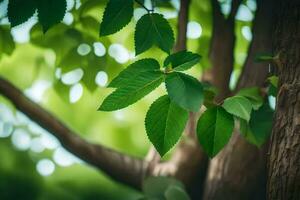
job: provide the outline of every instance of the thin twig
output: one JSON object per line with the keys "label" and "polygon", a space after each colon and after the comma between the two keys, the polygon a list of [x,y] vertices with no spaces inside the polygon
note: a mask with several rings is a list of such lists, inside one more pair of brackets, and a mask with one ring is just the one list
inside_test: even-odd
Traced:
{"label": "thin twig", "polygon": [[135,2],[141,6],[149,13],[153,11],[152,9],[148,9],[145,5],[138,0],[135,0]]}

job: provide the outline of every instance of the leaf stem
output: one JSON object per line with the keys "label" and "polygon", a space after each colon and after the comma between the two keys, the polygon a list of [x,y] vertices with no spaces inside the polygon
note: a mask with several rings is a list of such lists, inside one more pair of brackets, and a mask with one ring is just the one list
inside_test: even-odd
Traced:
{"label": "leaf stem", "polygon": [[138,0],[135,0],[135,2],[141,6],[149,13],[153,12],[154,11],[152,7],[152,9],[148,9],[145,5]]}

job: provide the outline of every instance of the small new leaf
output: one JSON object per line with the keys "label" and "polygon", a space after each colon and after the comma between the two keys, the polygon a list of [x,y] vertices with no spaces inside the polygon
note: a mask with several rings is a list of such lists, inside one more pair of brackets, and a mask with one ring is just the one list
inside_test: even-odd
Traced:
{"label": "small new leaf", "polygon": [[136,55],[140,54],[150,48],[155,44],[161,49],[166,52],[169,53],[172,48],[174,44],[174,35],[171,27],[168,22],[163,16],[163,15],[155,13],[150,13],[143,16],[138,20],[135,31],[135,47]]}
{"label": "small new leaf", "polygon": [[172,101],[173,101],[183,108],[189,111],[196,112],[199,110],[203,102],[203,89],[201,83],[195,78],[191,76],[182,73],[176,72],[167,75],[165,83],[166,83],[166,88],[169,96]]}
{"label": "small new leaf", "polygon": [[112,81],[108,86],[108,87],[117,88],[126,86],[130,81],[136,79],[142,73],[149,71],[155,71],[160,69],[160,66],[158,62],[154,59],[143,59],[133,63],[130,65],[125,69],[115,78]]}
{"label": "small new leaf", "polygon": [[182,71],[187,70],[189,69],[200,61],[201,56],[198,54],[193,53],[188,51],[181,51],[174,54],[170,55],[165,59],[164,63],[164,67],[166,67],[170,65],[176,71]]}
{"label": "small new leaf", "polygon": [[177,142],[181,136],[184,130],[186,123],[188,119],[188,112],[170,100],[170,98],[166,95],[156,100],[151,106],[147,113],[145,121],[146,131],[149,139],[155,147],[158,152],[162,156],[170,150]]}
{"label": "small new leaf", "polygon": [[8,4],[8,13],[7,13],[9,21],[10,22],[12,27],[16,26],[25,22],[34,14],[37,7],[36,6],[35,0],[25,0],[27,1],[21,0],[10,0]]}
{"label": "small new leaf", "polygon": [[130,21],[133,15],[133,0],[109,0],[105,9],[102,22],[100,26],[100,36],[103,36],[111,34],[117,32],[127,25]]}
{"label": "small new leaf", "polygon": [[232,114],[249,122],[252,109],[252,105],[250,101],[245,97],[241,96],[232,96],[234,97],[230,97],[225,100],[222,106],[227,112]]}
{"label": "small new leaf", "polygon": [[275,97],[275,98],[277,97],[278,89],[278,83],[279,81],[278,76],[272,76],[268,78],[268,80],[270,83],[268,91],[268,94]]}
{"label": "small new leaf", "polygon": [[249,100],[251,101],[252,105],[254,110],[257,110],[263,103],[263,97],[261,96],[259,88],[255,87],[250,87],[252,88],[245,88],[240,90],[237,94],[237,96],[241,96],[245,97]]}
{"label": "small new leaf", "polygon": [[203,148],[206,153],[207,153],[209,157],[213,157],[228,143],[233,131],[234,125],[234,120],[232,115],[225,111],[225,109],[220,106],[207,109],[201,116],[198,122],[197,127],[197,134],[199,141]]}
{"label": "small new leaf", "polygon": [[272,76],[268,78],[268,80],[270,83],[271,84],[275,87],[276,87],[277,89],[279,80],[278,76]]}
{"label": "small new leaf", "polygon": [[38,18],[40,23],[41,23],[43,30],[44,34],[50,28],[54,25],[57,24],[62,21],[65,15],[66,9],[67,3],[66,5],[66,0],[58,0],[60,1],[54,0],[39,0],[35,2],[37,2],[38,14]]}
{"label": "small new leaf", "polygon": [[117,89],[105,99],[99,109],[99,110],[104,111],[111,111],[121,109],[126,107],[136,102],[148,94],[156,88],[162,83],[164,79],[164,75],[160,72],[145,72],[141,74],[135,79],[134,79],[127,83],[127,85],[123,87]]}

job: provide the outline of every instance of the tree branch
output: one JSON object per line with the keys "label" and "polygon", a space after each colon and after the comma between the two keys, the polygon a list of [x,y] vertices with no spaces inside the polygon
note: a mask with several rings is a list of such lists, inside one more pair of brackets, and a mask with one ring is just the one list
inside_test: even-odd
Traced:
{"label": "tree branch", "polygon": [[244,64],[241,75],[240,75],[235,91],[236,92],[242,88],[256,86],[264,86],[268,73],[268,63],[261,63],[255,62],[255,57],[260,53],[271,53],[271,39],[270,35],[272,34],[272,2],[269,0],[257,0],[257,9],[255,17],[253,24],[252,33],[253,37],[248,50],[248,55]]}
{"label": "tree branch", "polygon": [[233,20],[226,20],[220,10],[220,6],[218,0],[211,0],[211,4],[213,12],[213,30],[211,43],[210,50],[210,59],[212,64],[211,75],[212,79],[210,81],[213,85],[217,87],[219,93],[216,98],[216,101],[221,101],[231,93],[229,87],[229,83],[231,74],[233,69],[234,59],[235,34],[234,32],[235,26],[234,19],[236,11],[240,4],[242,0],[233,0],[231,14]]}
{"label": "tree branch", "polygon": [[79,137],[79,135],[71,130],[59,120],[40,106],[29,99],[18,89],[11,83],[0,76],[0,94],[2,95],[12,102],[15,107],[52,134],[59,140],[63,147],[87,163],[103,171],[116,180],[120,182],[139,189],[144,175],[144,170],[147,163],[141,160],[115,151],[100,145],[92,144]]}
{"label": "tree branch", "polygon": [[176,52],[184,50],[188,49],[187,48],[186,44],[187,42],[187,35],[186,37],[187,31],[187,27],[189,11],[190,0],[180,0],[180,7],[178,19],[177,30],[178,30],[176,44],[174,48],[175,53]]}

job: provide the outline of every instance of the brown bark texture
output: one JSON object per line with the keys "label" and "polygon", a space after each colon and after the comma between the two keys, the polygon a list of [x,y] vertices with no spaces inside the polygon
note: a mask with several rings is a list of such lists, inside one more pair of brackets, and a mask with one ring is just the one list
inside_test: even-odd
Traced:
{"label": "brown bark texture", "polygon": [[274,29],[273,42],[273,54],[277,56],[276,65],[274,66],[279,77],[279,82],[276,108],[271,141],[269,150],[268,177],[268,199],[273,200],[300,200],[300,1],[296,0],[285,1],[279,0],[276,3],[276,21]]}

